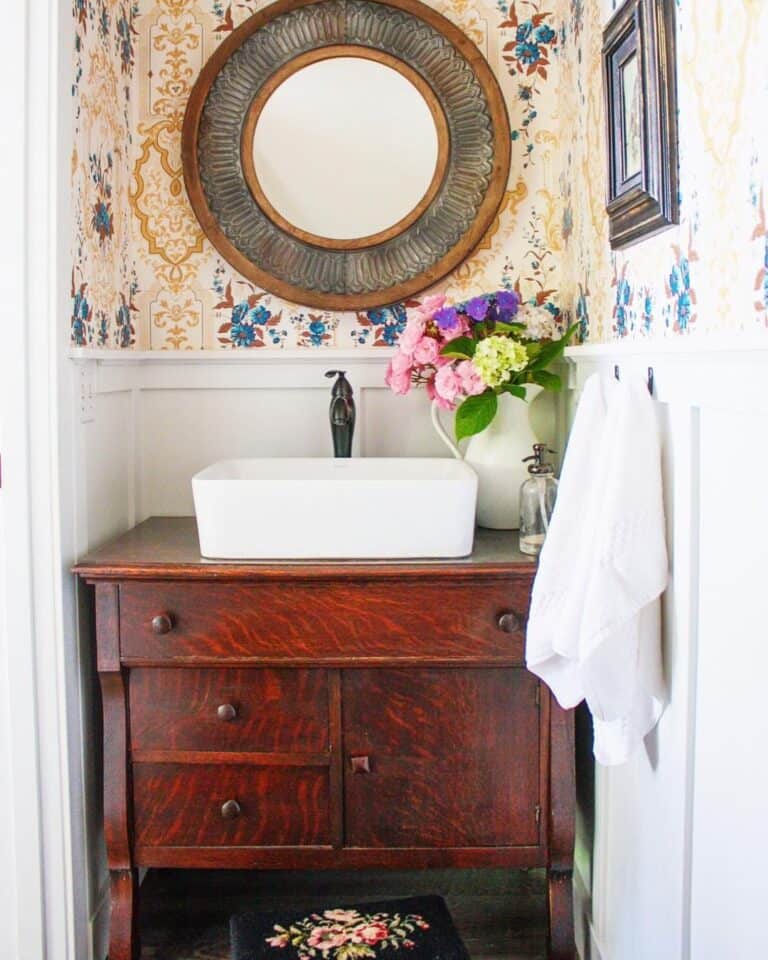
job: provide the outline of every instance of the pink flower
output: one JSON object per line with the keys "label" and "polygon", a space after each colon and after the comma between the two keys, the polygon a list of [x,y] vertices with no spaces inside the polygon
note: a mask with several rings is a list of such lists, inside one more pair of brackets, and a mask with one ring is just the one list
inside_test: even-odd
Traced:
{"label": "pink flower", "polygon": [[309,946],[320,949],[323,953],[341,946],[348,942],[348,935],[336,927],[316,927],[312,932],[307,942]]}
{"label": "pink flower", "polygon": [[359,919],[360,915],[356,910],[338,909],[332,909],[328,910],[325,910],[323,916],[328,919],[341,923],[351,923]]}
{"label": "pink flower", "polygon": [[453,405],[458,396],[462,391],[462,381],[457,375],[452,365],[446,365],[439,369],[435,377],[435,390],[438,397]]}
{"label": "pink flower", "polygon": [[388,938],[388,929],[386,925],[382,923],[372,923],[368,925],[358,929],[357,932],[364,944],[373,945]]}
{"label": "pink flower", "polygon": [[455,406],[453,403],[440,396],[435,387],[434,378],[426,383],[426,391],[428,396],[431,400],[436,402],[439,408],[449,411],[454,410]]}
{"label": "pink flower", "polygon": [[266,941],[272,948],[283,948],[287,946],[289,941],[289,937],[288,933],[283,933],[266,939]]}
{"label": "pink flower", "polygon": [[412,354],[413,360],[416,364],[431,365],[435,363],[439,353],[439,349],[438,342],[432,337],[423,337],[415,347]]}
{"label": "pink flower", "polygon": [[469,324],[465,317],[458,315],[455,325],[449,329],[441,330],[444,342],[449,342],[460,336],[463,336],[467,334],[469,330]]}
{"label": "pink flower", "polygon": [[400,350],[407,354],[412,354],[414,350],[420,342],[424,334],[425,320],[415,314],[409,319],[405,329],[401,334],[398,341],[398,346]]}
{"label": "pink flower", "polygon": [[439,294],[426,297],[422,302],[419,308],[419,312],[423,314],[425,317],[430,318],[444,305],[446,299],[445,295]]}
{"label": "pink flower", "polygon": [[391,388],[393,392],[400,395],[405,395],[410,391],[411,383],[412,361],[410,357],[402,352],[398,352],[392,358],[389,364],[385,377],[386,384]]}
{"label": "pink flower", "polygon": [[479,395],[485,391],[486,385],[481,378],[470,360],[464,360],[457,364],[455,368],[455,372],[460,382],[460,387],[461,393],[467,396]]}

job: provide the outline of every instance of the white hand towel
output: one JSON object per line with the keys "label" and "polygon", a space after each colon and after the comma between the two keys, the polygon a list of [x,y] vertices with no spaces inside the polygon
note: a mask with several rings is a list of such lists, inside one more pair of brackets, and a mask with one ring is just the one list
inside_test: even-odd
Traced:
{"label": "white hand towel", "polygon": [[562,472],[557,502],[535,580],[527,638],[527,666],[550,686],[562,707],[570,708],[585,698],[595,718],[595,755],[602,764],[624,763],[661,716],[664,700],[660,645],[659,598],[666,586],[668,573],[662,491],[660,438],[655,406],[641,378],[631,377],[603,382],[596,376],[587,381],[575,419]]}

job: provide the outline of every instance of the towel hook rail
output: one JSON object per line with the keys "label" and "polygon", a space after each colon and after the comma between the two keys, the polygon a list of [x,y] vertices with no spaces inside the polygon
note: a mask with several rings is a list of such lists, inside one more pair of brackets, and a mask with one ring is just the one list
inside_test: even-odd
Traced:
{"label": "towel hook rail", "polygon": [[[650,395],[654,396],[655,379],[654,370],[652,366],[647,367],[647,388]],[[618,382],[620,379],[620,369],[619,364],[614,364],[614,377]]]}

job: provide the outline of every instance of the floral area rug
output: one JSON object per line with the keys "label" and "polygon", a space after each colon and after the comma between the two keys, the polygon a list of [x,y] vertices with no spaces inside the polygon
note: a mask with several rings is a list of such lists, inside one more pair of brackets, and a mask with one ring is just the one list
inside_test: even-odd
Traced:
{"label": "floral area rug", "polygon": [[437,896],[426,896],[323,909],[312,912],[286,914],[286,912],[244,913],[233,917],[231,921],[232,960],[370,960],[382,958],[409,960],[469,960],[469,955],[454,926],[452,919],[443,899]]}

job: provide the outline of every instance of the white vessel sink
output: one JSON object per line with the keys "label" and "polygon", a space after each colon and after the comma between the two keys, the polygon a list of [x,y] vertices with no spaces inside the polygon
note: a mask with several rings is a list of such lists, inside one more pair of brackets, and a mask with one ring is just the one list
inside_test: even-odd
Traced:
{"label": "white vessel sink", "polygon": [[213,559],[385,559],[462,557],[472,552],[478,477],[468,465],[455,459],[402,458],[356,459],[267,458],[219,461],[191,478],[202,556]]}

